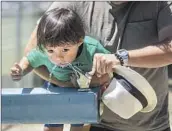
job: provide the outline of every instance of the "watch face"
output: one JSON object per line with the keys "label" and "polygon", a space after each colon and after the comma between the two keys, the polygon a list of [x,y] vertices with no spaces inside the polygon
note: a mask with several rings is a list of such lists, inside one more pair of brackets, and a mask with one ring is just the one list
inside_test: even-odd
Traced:
{"label": "watch face", "polygon": [[124,52],[123,50],[122,55],[127,55],[128,54],[125,50]]}
{"label": "watch face", "polygon": [[124,64],[126,66],[128,63],[128,51],[124,49],[120,49],[122,50],[118,50],[116,54],[117,59],[119,60],[121,65],[123,66]]}
{"label": "watch face", "polygon": [[128,51],[124,49],[122,49],[118,51],[119,56],[123,59],[123,60],[125,64],[128,60]]}
{"label": "watch face", "polygon": [[128,52],[126,50],[122,49],[120,50],[119,51],[119,55],[120,55],[124,56],[128,54]]}

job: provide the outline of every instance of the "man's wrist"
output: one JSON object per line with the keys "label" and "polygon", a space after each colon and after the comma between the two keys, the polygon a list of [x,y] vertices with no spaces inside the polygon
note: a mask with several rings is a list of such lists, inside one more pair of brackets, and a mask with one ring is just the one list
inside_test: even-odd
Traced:
{"label": "man's wrist", "polygon": [[124,64],[124,63],[121,57],[116,53],[114,54],[117,59],[118,59],[119,63],[119,64],[123,66]]}
{"label": "man's wrist", "polygon": [[120,61],[120,65],[125,66],[129,65],[128,64],[129,54],[127,50],[123,49],[119,50],[114,54],[119,61]]}

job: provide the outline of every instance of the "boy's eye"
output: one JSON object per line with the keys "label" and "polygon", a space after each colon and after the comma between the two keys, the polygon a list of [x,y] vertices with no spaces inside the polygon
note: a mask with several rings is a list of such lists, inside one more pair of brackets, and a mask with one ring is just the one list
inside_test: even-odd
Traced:
{"label": "boy's eye", "polygon": [[53,50],[47,50],[48,53],[53,53]]}
{"label": "boy's eye", "polygon": [[70,50],[68,49],[63,49],[62,52],[66,52]]}

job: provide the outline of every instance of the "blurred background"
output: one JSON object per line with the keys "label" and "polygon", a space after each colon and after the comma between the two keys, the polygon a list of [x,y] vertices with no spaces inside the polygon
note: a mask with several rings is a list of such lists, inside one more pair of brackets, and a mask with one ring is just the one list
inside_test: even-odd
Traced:
{"label": "blurred background", "polygon": [[[2,84],[2,88],[12,88],[37,87],[41,86],[43,82],[38,76],[33,73],[30,73],[30,74],[26,76],[19,82],[13,82],[9,74],[11,66],[16,62],[20,62],[19,61],[23,55],[24,49],[35,26],[37,21],[41,16],[48,8],[51,4],[53,2],[4,2],[6,1],[0,3],[2,4],[1,8],[1,18],[2,18],[1,22],[2,28],[1,27],[2,33],[2,45],[1,49],[2,61],[2,70],[1,79]],[[25,130],[25,131],[29,130],[40,131],[42,130],[42,125],[2,125],[2,131],[20,131]],[[172,90],[172,65],[170,65],[169,68],[169,90]],[[170,111],[172,114],[172,104],[170,104]],[[170,92],[170,98],[172,98],[171,91]]]}
{"label": "blurred background", "polygon": [[2,2],[2,31],[2,87],[9,88],[18,88],[23,87],[21,88],[28,87],[36,87],[41,85],[42,84],[42,80],[37,76],[33,73],[30,73],[30,74],[26,76],[19,82],[13,82],[9,74],[10,73],[10,69],[15,62],[19,62],[19,61],[23,55],[24,49],[28,41],[31,34],[35,27],[37,21],[40,17],[43,12],[49,7],[52,2]]}

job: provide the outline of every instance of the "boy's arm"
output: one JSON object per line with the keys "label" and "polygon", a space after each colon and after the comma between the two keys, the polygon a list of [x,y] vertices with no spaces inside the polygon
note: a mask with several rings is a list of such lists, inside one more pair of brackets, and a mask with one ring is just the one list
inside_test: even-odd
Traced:
{"label": "boy's arm", "polygon": [[19,63],[15,63],[14,65],[11,69],[11,73],[10,74],[12,78],[14,81],[18,81],[22,79],[22,77],[32,71],[32,69],[33,69],[29,63],[29,62],[26,57],[23,57]]}
{"label": "boy's arm", "polygon": [[30,64],[27,58],[27,57],[24,56],[20,61],[19,64],[20,68],[21,66],[23,76],[27,75],[27,74],[33,70],[33,68]]}
{"label": "boy's arm", "polygon": [[[37,31],[37,24],[31,35],[29,39],[28,43],[25,48],[24,53],[25,56],[27,56],[27,55],[32,49],[36,48],[37,44],[37,35],[36,37]],[[49,72],[46,67],[40,66],[41,67],[34,68],[33,72],[34,70],[34,74],[35,73],[42,78],[42,79],[47,80],[49,75],[48,76]],[[42,73],[43,72],[45,73]]]}

